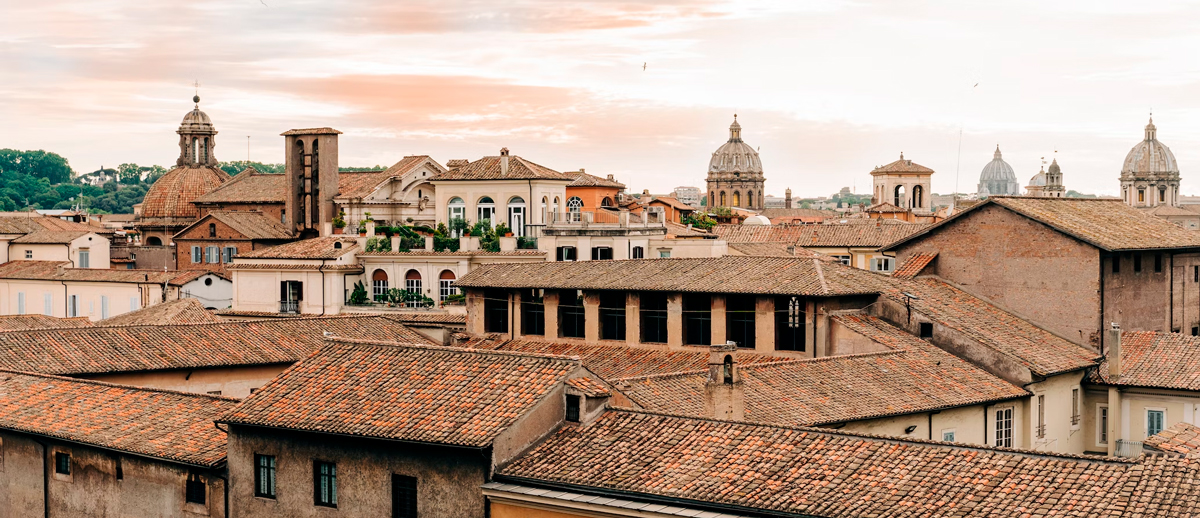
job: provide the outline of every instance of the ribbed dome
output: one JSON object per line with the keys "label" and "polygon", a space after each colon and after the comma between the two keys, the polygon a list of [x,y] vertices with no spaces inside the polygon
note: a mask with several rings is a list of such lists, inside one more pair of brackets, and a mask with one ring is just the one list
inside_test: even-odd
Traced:
{"label": "ribbed dome", "polygon": [[1151,118],[1145,129],[1145,138],[1131,149],[1125,159],[1122,170],[1122,175],[1140,176],[1154,174],[1178,174],[1179,170],[1174,156],[1168,147],[1157,140],[1156,135],[1156,128]]}
{"label": "ribbed dome", "polygon": [[229,175],[214,167],[176,167],[166,173],[152,184],[142,202],[142,218],[197,218],[199,214],[198,210],[192,202],[197,198],[211,191],[229,179]]}
{"label": "ribbed dome", "polygon": [[1003,160],[998,144],[994,154],[994,159],[982,169],[979,182],[978,193],[983,196],[992,195],[1020,195],[1020,187],[1014,169]]}
{"label": "ribbed dome", "polygon": [[1042,171],[1030,178],[1028,186],[1034,187],[1039,186],[1044,186],[1047,184],[1046,179],[1046,172]]}
{"label": "ribbed dome", "polygon": [[715,151],[710,161],[709,172],[762,173],[762,165],[757,151],[741,139],[740,134],[741,126],[736,120],[736,116],[730,127],[730,139]]}
{"label": "ribbed dome", "polygon": [[[193,129],[211,129],[212,124],[209,116],[198,108],[198,104],[200,100],[199,95],[192,97],[195,104],[194,109],[186,114],[181,123],[181,130],[187,129],[190,126],[200,126]],[[208,128],[200,128],[205,126]]]}

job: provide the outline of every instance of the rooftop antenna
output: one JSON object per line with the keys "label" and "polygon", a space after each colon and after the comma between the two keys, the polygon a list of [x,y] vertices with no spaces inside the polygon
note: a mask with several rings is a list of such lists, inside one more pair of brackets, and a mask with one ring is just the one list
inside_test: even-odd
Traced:
{"label": "rooftop antenna", "polygon": [[[957,202],[957,197],[959,193],[959,177],[961,162],[961,148],[963,132],[963,128],[965,124],[964,120],[960,120],[960,127],[956,162],[955,189],[952,198],[952,203],[949,212],[946,216],[951,216],[955,213]],[[979,84],[977,81],[972,87],[972,93]]]}
{"label": "rooftop antenna", "polygon": [[251,136],[247,135],[247,166],[249,166],[250,158],[250,140]]}

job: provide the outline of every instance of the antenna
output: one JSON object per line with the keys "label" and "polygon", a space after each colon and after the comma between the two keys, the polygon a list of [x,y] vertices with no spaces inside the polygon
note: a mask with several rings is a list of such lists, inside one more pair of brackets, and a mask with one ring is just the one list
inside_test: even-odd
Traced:
{"label": "antenna", "polygon": [[197,78],[197,80],[194,81],[195,93],[195,95],[198,95],[198,88],[201,86]]}
{"label": "antenna", "polygon": [[249,166],[250,158],[250,140],[251,136],[247,135],[247,166]]}

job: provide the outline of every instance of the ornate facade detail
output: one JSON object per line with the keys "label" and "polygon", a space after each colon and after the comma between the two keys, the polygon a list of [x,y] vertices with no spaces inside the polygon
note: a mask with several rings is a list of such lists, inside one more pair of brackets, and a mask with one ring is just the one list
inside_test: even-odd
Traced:
{"label": "ornate facade detail", "polygon": [[180,136],[180,155],[175,165],[182,167],[215,167],[218,163],[213,152],[217,132],[207,114],[197,108],[200,99],[197,94],[193,99],[195,106],[193,110],[186,114],[177,132]]}
{"label": "ornate facade detail", "polygon": [[994,159],[982,169],[977,192],[980,199],[992,195],[1020,195],[1020,187],[1013,168],[1003,160],[998,144],[994,153]]}
{"label": "ornate facade detail", "polygon": [[873,199],[875,204],[887,203],[902,209],[910,210],[917,215],[931,213],[931,194],[930,190],[931,178],[934,170],[905,159],[901,152],[900,159],[886,165],[877,167],[871,173],[873,180]]}
{"label": "ornate facade detail", "polygon": [[714,152],[710,162],[707,179],[708,207],[736,207],[759,210],[764,209],[765,197],[764,190],[765,180],[760,159],[757,151],[743,141],[740,135],[741,128],[735,117],[730,129],[730,139]]}
{"label": "ornate facade detail", "polygon": [[1122,196],[1126,203],[1135,207],[1153,207],[1163,205],[1178,206],[1180,174],[1176,160],[1169,148],[1157,140],[1156,129],[1151,118],[1145,129],[1144,140],[1135,145],[1127,155],[1124,162],[1120,177]]}

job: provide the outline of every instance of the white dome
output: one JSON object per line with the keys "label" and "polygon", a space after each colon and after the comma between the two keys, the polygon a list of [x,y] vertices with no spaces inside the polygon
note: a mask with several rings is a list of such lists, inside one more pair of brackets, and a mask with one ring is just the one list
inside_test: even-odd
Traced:
{"label": "white dome", "polygon": [[743,221],[743,225],[771,225],[770,219],[762,215],[754,215],[748,217]]}
{"label": "white dome", "polygon": [[985,165],[981,172],[978,189],[979,195],[1020,195],[1020,187],[1013,168],[1003,160],[998,144],[992,161]]}
{"label": "white dome", "polygon": [[1043,171],[1031,177],[1028,186],[1045,186],[1047,182],[1046,179],[1046,173]]}
{"label": "white dome", "polygon": [[710,161],[709,172],[762,173],[762,165],[757,151],[741,139],[740,134],[741,128],[734,115],[735,119],[730,128],[730,139],[715,151]]}
{"label": "white dome", "polygon": [[1156,128],[1151,119],[1145,129],[1145,138],[1131,149],[1125,159],[1122,170],[1123,175],[1140,176],[1154,174],[1178,174],[1179,170],[1174,156],[1168,147],[1157,140],[1156,135]]}

